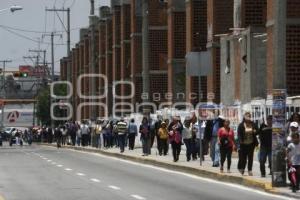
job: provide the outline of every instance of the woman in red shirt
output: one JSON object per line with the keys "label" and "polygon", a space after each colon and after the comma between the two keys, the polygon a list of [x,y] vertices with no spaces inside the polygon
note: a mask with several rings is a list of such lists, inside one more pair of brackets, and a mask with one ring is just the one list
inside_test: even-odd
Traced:
{"label": "woman in red shirt", "polygon": [[218,140],[220,147],[221,161],[221,165],[220,172],[223,173],[223,169],[224,163],[227,157],[227,172],[230,173],[231,160],[232,152],[235,147],[234,140],[234,134],[233,130],[229,127],[230,123],[230,122],[227,118],[224,122],[224,127],[223,127],[218,130]]}

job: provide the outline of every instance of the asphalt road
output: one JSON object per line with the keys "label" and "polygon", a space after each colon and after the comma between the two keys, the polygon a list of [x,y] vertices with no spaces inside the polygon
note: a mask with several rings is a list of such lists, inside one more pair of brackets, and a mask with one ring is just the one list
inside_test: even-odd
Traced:
{"label": "asphalt road", "polygon": [[90,153],[84,153],[63,149],[58,150],[54,148],[37,146],[11,147],[5,146],[0,148],[0,200],[76,200],[128,200],[141,200],[145,199],[150,200],[220,200],[243,200],[264,199],[268,200],[285,199],[285,198],[271,196],[254,190],[199,178],[193,176],[129,162]]}

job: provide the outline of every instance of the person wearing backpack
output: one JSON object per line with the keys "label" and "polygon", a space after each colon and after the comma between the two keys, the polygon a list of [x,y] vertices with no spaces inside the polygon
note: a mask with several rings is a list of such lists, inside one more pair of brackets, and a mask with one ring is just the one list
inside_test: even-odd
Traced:
{"label": "person wearing backpack", "polygon": [[135,120],[133,119],[132,118],[128,126],[128,136],[129,150],[134,150],[135,143],[135,139],[137,135],[138,131],[137,130],[137,125],[135,124]]}
{"label": "person wearing backpack", "polygon": [[231,161],[232,152],[235,148],[234,139],[234,133],[232,129],[230,127],[230,122],[227,118],[224,122],[224,126],[218,130],[218,142],[220,146],[220,152],[221,162],[220,171],[222,174],[224,170],[223,166],[226,159],[227,157],[227,172],[230,173]]}

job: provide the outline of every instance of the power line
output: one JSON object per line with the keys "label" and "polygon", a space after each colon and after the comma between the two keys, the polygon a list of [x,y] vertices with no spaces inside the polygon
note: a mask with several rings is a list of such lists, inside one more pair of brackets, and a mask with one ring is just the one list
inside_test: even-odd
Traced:
{"label": "power line", "polygon": [[[1,27],[17,31],[26,32],[33,33],[42,34],[46,34],[44,33],[49,34],[47,33],[51,34],[51,32],[41,31],[34,30],[24,29],[13,27],[4,25],[0,25],[0,27]],[[72,28],[71,31],[82,29],[79,27],[75,27],[77,28]],[[57,31],[55,32],[62,33],[60,32],[65,32],[65,30],[59,30],[61,31]]]}
{"label": "power line", "polygon": [[[13,31],[1,26],[0,27],[1,28],[15,35],[24,39],[29,40],[36,43],[47,44],[47,45],[52,43],[45,42],[41,42],[39,41],[24,35]],[[59,46],[59,45],[63,46],[61,45],[68,45],[65,43],[60,43],[62,44],[55,43],[57,44],[53,44]],[[74,45],[76,44],[71,44]]]}

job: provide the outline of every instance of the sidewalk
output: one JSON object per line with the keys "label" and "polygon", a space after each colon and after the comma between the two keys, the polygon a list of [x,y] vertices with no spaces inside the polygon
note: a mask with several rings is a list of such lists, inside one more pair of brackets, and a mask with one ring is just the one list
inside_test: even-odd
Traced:
{"label": "sidewalk", "polygon": [[[172,170],[188,173],[202,177],[236,184],[257,189],[271,193],[281,195],[298,199],[300,198],[300,192],[296,193],[292,193],[288,187],[282,188],[272,188],[271,183],[271,176],[267,174],[266,178],[260,178],[259,164],[257,160],[257,156],[255,154],[253,169],[253,176],[248,176],[247,171],[243,177],[239,172],[238,174],[237,165],[238,160],[235,154],[232,159],[231,173],[227,173],[226,170],[227,163],[225,161],[224,168],[224,173],[220,173],[220,167],[212,167],[212,163],[209,157],[210,156],[206,156],[204,161],[200,167],[200,160],[186,162],[185,150],[182,150],[179,161],[175,163],[172,157],[171,147],[169,150],[169,154],[166,156],[159,156],[156,147],[152,148],[152,154],[148,156],[142,156],[142,149],[137,147],[134,151],[129,151],[127,147],[124,153],[120,153],[120,151],[118,148],[106,149],[98,149],[91,147],[79,147],[65,146],[65,148],[96,153],[100,153],[104,155],[111,156],[140,163],[152,165]],[[269,169],[266,169],[267,173],[269,173]],[[49,146],[55,146],[54,144]]]}

